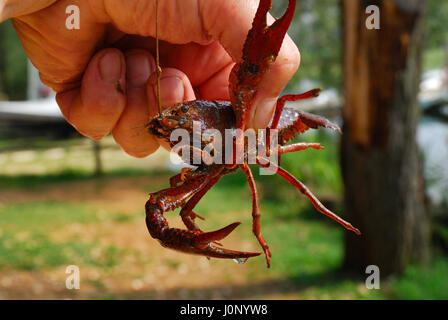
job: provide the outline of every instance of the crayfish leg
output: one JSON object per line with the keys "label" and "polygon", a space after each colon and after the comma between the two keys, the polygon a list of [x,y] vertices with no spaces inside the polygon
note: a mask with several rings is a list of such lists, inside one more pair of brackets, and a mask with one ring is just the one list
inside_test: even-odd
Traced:
{"label": "crayfish leg", "polygon": [[[281,97],[277,100],[274,115],[272,119],[271,123],[267,129],[266,143],[267,147],[267,155],[271,154],[269,149],[271,144],[271,130],[277,129],[286,101],[287,102],[297,101],[317,97],[320,93],[322,89],[318,88],[306,92],[301,94],[293,94],[285,95]],[[302,120],[299,117],[298,121]],[[301,131],[300,128],[296,131]]]}
{"label": "crayfish leg", "polygon": [[259,202],[259,197],[254,178],[250,168],[248,164],[241,165],[241,167],[246,176],[248,182],[251,189],[253,203],[252,201],[253,232],[264,252],[268,269],[270,266],[270,259],[272,255],[268,246],[264,238],[261,234],[261,212]]}
{"label": "crayfish leg", "polygon": [[311,148],[311,149],[320,150],[324,150],[324,146],[323,148],[320,143],[295,143],[285,146],[279,146],[277,150],[277,154],[279,155],[287,153],[295,152],[305,150]]}
{"label": "crayfish leg", "polygon": [[[184,224],[189,230],[203,232],[195,222],[195,218],[200,218],[198,219],[204,220],[204,218],[192,211],[197,204],[202,198],[220,179],[222,175],[218,175],[210,181],[200,190],[183,206],[181,210],[180,215]],[[216,241],[214,241],[215,244],[222,246],[222,244]]]}
{"label": "crayfish leg", "polygon": [[180,215],[185,225],[189,230],[200,231],[202,232],[200,228],[194,223],[194,219],[199,216],[192,211],[197,204],[210,189],[220,180],[221,176],[219,175],[212,179],[187,202],[182,208],[180,212]]}
{"label": "crayfish leg", "polygon": [[[355,234],[360,235],[361,233],[358,229],[353,226],[348,222],[344,220],[328,209],[317,199],[305,185],[287,171],[273,163],[267,159],[263,158],[263,159],[258,158],[259,164],[263,167],[276,173],[282,177],[286,180],[308,198],[316,209],[323,214],[329,217],[337,222],[342,225],[346,229],[354,232]],[[264,163],[268,163],[262,165],[260,160],[263,160]]]}
{"label": "crayfish leg", "polygon": [[170,178],[170,186],[173,187],[177,187],[178,184],[185,181],[187,177],[187,173],[188,174],[192,172],[192,169],[186,167],[181,169],[181,173],[178,174]]}
{"label": "crayfish leg", "polygon": [[281,97],[277,100],[274,116],[270,126],[268,127],[271,129],[276,129],[278,125],[280,118],[286,102],[290,102],[308,99],[318,97],[322,89],[318,88],[316,88],[301,94],[291,94],[285,95]]}

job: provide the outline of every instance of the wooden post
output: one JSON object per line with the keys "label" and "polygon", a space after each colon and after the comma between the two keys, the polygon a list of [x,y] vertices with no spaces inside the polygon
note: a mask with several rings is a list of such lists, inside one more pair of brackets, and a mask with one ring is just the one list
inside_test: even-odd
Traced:
{"label": "wooden post", "polygon": [[[400,272],[413,260],[422,261],[428,256],[429,238],[429,224],[424,203],[424,192],[421,165],[416,139],[416,131],[419,118],[419,106],[417,98],[420,83],[423,30],[422,20],[425,7],[425,0],[342,0],[345,35],[345,104],[343,112],[344,130],[341,153],[341,160],[345,190],[346,218],[363,232],[360,238],[346,232],[345,257],[345,268],[363,272],[368,265],[379,265],[382,276]],[[366,8],[370,5],[377,5],[380,15],[380,29],[369,30],[366,26]]]}

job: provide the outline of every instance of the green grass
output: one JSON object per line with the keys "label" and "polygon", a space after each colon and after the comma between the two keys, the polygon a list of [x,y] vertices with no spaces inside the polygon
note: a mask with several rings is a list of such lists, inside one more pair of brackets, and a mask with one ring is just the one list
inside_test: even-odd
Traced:
{"label": "green grass", "polygon": [[149,169],[135,168],[122,168],[124,169],[113,170],[109,170],[102,175],[97,177],[90,171],[79,169],[68,169],[43,175],[35,174],[11,175],[0,175],[0,189],[35,189],[45,185],[78,181],[89,181],[93,179],[102,179],[124,177],[133,177],[144,176],[153,177],[161,174],[165,174],[167,173],[159,170],[157,173],[153,170]]}
{"label": "green grass", "polygon": [[[262,232],[268,242],[273,253],[271,270],[266,270],[264,258],[254,259],[249,262],[249,278],[254,281],[265,281],[267,276],[275,284],[288,285],[304,299],[448,299],[448,258],[436,255],[427,267],[409,266],[402,276],[381,280],[381,290],[367,290],[364,284],[365,276],[361,270],[357,278],[343,273],[340,269],[343,257],[343,228],[315,210],[308,200],[279,176],[259,176],[255,166],[254,171],[261,197],[262,221]],[[92,266],[101,271],[108,270],[121,263],[126,256],[133,253],[132,249],[125,250],[101,241],[66,237],[62,241],[53,235],[75,224],[81,227],[114,223],[128,224],[142,215],[125,212],[108,212],[106,216],[98,207],[88,202],[64,202],[30,200],[17,203],[0,204],[0,269],[43,270],[71,264]],[[320,142],[327,148],[322,151],[308,150],[284,157],[281,165],[304,182],[331,210],[343,215],[341,199],[342,186],[339,168],[337,137],[320,132],[303,136],[301,141]],[[195,211],[207,219],[199,224],[206,230],[212,230],[238,220],[244,224],[235,231],[239,238],[256,244],[251,228],[251,193],[244,174],[239,172],[223,178],[199,203]],[[42,174],[0,175],[0,195],[3,190],[44,190],[48,186],[63,186],[68,182],[77,181],[77,188],[102,178],[106,182],[143,176],[148,177],[148,185],[142,187],[146,193],[167,187],[170,173],[138,168],[106,170],[104,177],[93,177],[90,171],[80,168]],[[102,279],[88,279],[89,283],[101,293],[101,297],[120,298],[116,293],[106,293],[107,287]],[[176,259],[164,259],[165,266],[174,273],[180,265]],[[179,219],[177,212],[167,214],[168,219]],[[135,255],[139,263],[146,264],[154,261],[142,259]],[[221,261],[213,261],[217,264],[228,263]]]}
{"label": "green grass", "polygon": [[34,174],[25,174],[16,176],[12,175],[0,175],[0,189],[7,189],[11,188],[18,189],[26,189],[39,187],[48,184],[80,180],[90,179],[93,175],[89,173],[81,170],[64,170],[57,173],[51,174],[40,175]]}
{"label": "green grass", "polygon": [[95,266],[107,269],[118,264],[123,253],[117,248],[113,246],[104,246],[93,243],[86,243],[74,240],[67,242],[56,242],[49,239],[45,234],[32,232],[23,237],[18,237],[18,233],[5,233],[0,236],[0,268],[15,268],[25,270],[34,270],[62,266],[66,266],[70,264]]}
{"label": "green grass", "polygon": [[[73,224],[98,223],[101,219],[95,211],[84,206],[65,202],[42,202],[34,201],[25,203],[13,204],[0,206],[0,268],[9,267],[28,270],[40,269],[48,267],[55,267],[72,263],[99,266],[106,268],[115,266],[123,254],[122,250],[115,247],[92,242],[86,242],[79,239],[70,239],[63,241],[54,241],[47,235],[56,229],[61,231]],[[112,219],[117,215],[111,215]]]}
{"label": "green grass", "polygon": [[1,228],[20,232],[21,230],[34,231],[44,231],[50,228],[58,228],[71,223],[87,223],[99,220],[95,212],[81,205],[64,202],[43,201],[45,202],[32,201],[31,202],[12,204],[0,206],[0,222]]}
{"label": "green grass", "polygon": [[386,284],[386,290],[388,293],[388,297],[396,299],[425,299],[430,300],[439,299],[448,300],[448,258],[439,256],[434,259],[430,265],[426,266],[409,266],[401,277],[391,279],[389,283]]}

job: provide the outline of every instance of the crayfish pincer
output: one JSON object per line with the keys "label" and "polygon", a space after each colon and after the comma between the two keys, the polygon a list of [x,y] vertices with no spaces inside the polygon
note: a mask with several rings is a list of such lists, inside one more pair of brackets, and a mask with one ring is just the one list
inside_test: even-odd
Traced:
{"label": "crayfish pincer", "polygon": [[[297,110],[284,107],[286,102],[316,97],[321,89],[315,89],[302,94],[292,94],[283,96],[278,99],[273,119],[264,134],[255,132],[256,141],[263,141],[256,149],[250,147],[246,135],[246,124],[260,80],[276,59],[285,35],[294,14],[296,0],[290,0],[285,14],[271,25],[267,25],[267,14],[271,7],[271,0],[261,0],[244,45],[242,59],[234,67],[230,76],[230,102],[197,100],[174,105],[152,119],[147,125],[149,133],[169,143],[173,149],[176,145],[170,138],[174,130],[181,129],[193,137],[196,126],[202,132],[213,130],[225,136],[227,131],[235,132],[234,139],[221,141],[221,148],[233,150],[232,156],[213,154],[213,161],[203,155],[204,147],[216,141],[206,134],[202,134],[199,145],[192,142],[186,146],[191,156],[184,160],[188,162],[193,160],[194,156],[199,154],[200,161],[195,169],[187,168],[170,179],[170,188],[150,194],[150,198],[146,204],[146,223],[151,236],[159,240],[162,246],[188,253],[217,258],[233,259],[242,262],[261,253],[235,251],[223,248],[218,241],[230,234],[240,223],[234,223],[214,232],[203,232],[194,221],[200,216],[193,211],[197,203],[223,176],[242,169],[251,188],[252,200],[253,232],[264,252],[268,268],[270,264],[271,252],[261,233],[259,197],[254,179],[249,164],[251,159],[256,164],[281,176],[308,198],[316,209],[339,223],[347,229],[359,234],[359,230],[326,208],[310,191],[307,187],[288,172],[270,159],[273,155],[279,157],[283,154],[312,148],[318,150],[323,149],[319,143],[296,143],[285,145],[297,135],[311,128],[324,127],[339,131],[339,127],[322,117]],[[180,217],[188,230],[170,228],[164,216],[165,212],[173,210],[181,206]],[[271,141],[273,132],[277,133],[274,147]],[[177,150],[180,156],[185,148]]]}

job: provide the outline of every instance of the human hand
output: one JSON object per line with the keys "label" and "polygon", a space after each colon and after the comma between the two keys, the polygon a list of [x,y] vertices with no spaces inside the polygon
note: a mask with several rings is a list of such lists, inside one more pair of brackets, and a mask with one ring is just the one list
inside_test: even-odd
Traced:
{"label": "human hand", "polygon": [[[28,56],[39,71],[42,81],[57,92],[56,99],[65,118],[82,134],[97,140],[111,133],[118,144],[129,154],[138,157],[145,157],[159,148],[159,142],[150,134],[138,134],[136,128],[141,127],[158,112],[155,91],[155,65],[153,55],[155,51],[155,0],[23,0],[19,2],[11,0],[0,0],[0,21],[11,18]],[[230,72],[235,62],[240,59],[243,45],[258,5],[258,0],[161,0],[159,6],[159,32],[162,73],[161,80],[161,97],[164,106],[195,99],[216,100],[229,100],[228,84]],[[300,57],[297,47],[287,35],[274,65],[265,75],[260,85],[248,124],[249,127],[262,128],[267,126],[271,118],[277,97],[299,67]],[[74,4],[80,8],[80,30],[68,30],[65,26],[67,6]]]}

